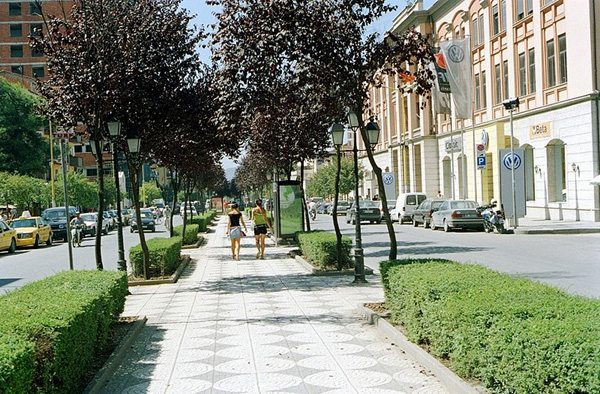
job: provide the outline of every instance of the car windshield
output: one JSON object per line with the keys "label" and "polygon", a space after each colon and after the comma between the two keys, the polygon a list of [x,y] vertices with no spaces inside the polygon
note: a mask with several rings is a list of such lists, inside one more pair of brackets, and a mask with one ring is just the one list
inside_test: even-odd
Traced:
{"label": "car windshield", "polygon": [[379,202],[375,201],[360,201],[360,207],[363,208],[378,208],[379,206]]}
{"label": "car windshield", "polygon": [[96,219],[96,215],[92,214],[84,214],[80,216],[84,221],[95,221]]}
{"label": "car windshield", "polygon": [[150,212],[141,212],[141,217],[144,218],[153,218],[153,214]]}
{"label": "car windshield", "polygon": [[61,211],[52,211],[45,213],[44,217],[46,218],[44,219],[50,220],[63,218],[64,220],[65,216],[65,211],[63,210]]}
{"label": "car windshield", "polygon": [[478,207],[477,203],[473,201],[453,201],[449,204],[451,205],[451,209],[474,209]]}
{"label": "car windshield", "polygon": [[338,203],[338,207],[343,206],[348,206],[349,204],[348,202],[344,201],[339,201]]}
{"label": "car windshield", "polygon": [[23,219],[19,220],[16,220],[12,221],[11,226],[13,228],[21,228],[32,227],[36,227],[36,220],[34,219]]}
{"label": "car windshield", "polygon": [[434,208],[439,208],[443,203],[445,201],[432,201],[431,206],[431,208],[436,209]]}
{"label": "car windshield", "polygon": [[129,213],[129,211],[128,210],[125,210],[121,211],[121,214],[124,215],[128,215]]}

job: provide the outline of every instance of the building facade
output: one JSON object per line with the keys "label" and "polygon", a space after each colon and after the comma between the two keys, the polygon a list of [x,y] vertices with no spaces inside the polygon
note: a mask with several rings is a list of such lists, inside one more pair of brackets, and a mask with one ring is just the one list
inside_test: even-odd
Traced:
{"label": "building facade", "polygon": [[[591,0],[439,0],[426,10],[420,0],[400,13],[394,21],[391,31],[399,33],[413,26],[422,33],[431,34],[436,44],[443,40],[469,36],[471,43],[474,112],[472,119],[457,119],[454,110],[452,115],[435,114],[429,101],[423,110],[419,107],[424,98],[400,93],[396,79],[389,77],[387,87],[371,89],[370,113],[374,114],[383,132],[376,150],[377,163],[381,168],[396,172],[398,179],[398,192],[424,192],[433,197],[439,190],[446,197],[474,199],[481,203],[500,198],[500,149],[510,148],[511,128],[507,111],[501,103],[508,98],[519,97],[521,104],[514,116],[514,146],[524,149],[525,180],[527,217],[539,219],[600,221],[600,187],[590,185],[590,180],[599,175],[599,78],[599,72],[600,5]],[[476,169],[476,146],[481,144],[485,147],[486,169]],[[377,181],[366,179],[361,194],[367,198],[377,194]],[[370,169],[368,159],[362,158],[365,168]]]}

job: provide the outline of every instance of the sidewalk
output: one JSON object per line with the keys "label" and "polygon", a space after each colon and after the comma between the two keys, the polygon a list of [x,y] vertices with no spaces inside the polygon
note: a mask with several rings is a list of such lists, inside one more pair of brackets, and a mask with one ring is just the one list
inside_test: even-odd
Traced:
{"label": "sidewalk", "polygon": [[230,259],[229,241],[225,238],[226,222],[223,217],[214,233],[209,234],[207,247],[191,251],[194,261],[177,285],[131,288],[124,316],[145,315],[149,321],[129,354],[104,389],[104,393],[309,393],[393,393],[428,394],[447,393],[442,385],[388,340],[382,337],[356,314],[354,306],[367,302],[378,302],[384,298],[377,276],[367,285],[351,286],[352,278],[320,277],[308,276],[296,262],[286,256],[287,249],[268,246],[266,260],[256,260],[253,239],[242,239],[241,262],[235,262]]}
{"label": "sidewalk", "polygon": [[515,231],[516,234],[528,234],[532,235],[553,234],[583,234],[600,233],[600,222],[570,221],[547,220],[539,219],[533,219],[523,218],[519,220],[519,226]]}

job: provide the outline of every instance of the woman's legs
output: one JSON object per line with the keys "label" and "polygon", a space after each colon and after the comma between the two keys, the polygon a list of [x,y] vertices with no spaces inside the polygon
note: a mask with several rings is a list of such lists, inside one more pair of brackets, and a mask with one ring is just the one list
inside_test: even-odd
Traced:
{"label": "woman's legs", "polygon": [[231,239],[231,245],[232,257],[235,261],[236,255],[236,239]]}
{"label": "woman's legs", "polygon": [[240,254],[241,242],[241,238],[240,240],[239,238],[235,240],[236,246],[236,258],[239,262],[240,258]]}
{"label": "woman's legs", "polygon": [[255,235],[255,240],[256,244],[257,252],[256,258],[259,258],[261,254],[261,245],[260,238],[261,240],[261,235]]}
{"label": "woman's legs", "polygon": [[264,258],[265,248],[265,242],[266,236],[265,234],[261,234],[260,237],[260,241],[261,245],[260,250],[261,248],[261,258],[265,259]]}

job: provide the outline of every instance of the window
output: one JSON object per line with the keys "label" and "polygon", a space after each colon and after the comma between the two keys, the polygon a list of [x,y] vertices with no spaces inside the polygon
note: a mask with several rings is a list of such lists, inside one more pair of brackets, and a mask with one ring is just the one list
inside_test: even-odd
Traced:
{"label": "window", "polygon": [[485,38],[484,31],[485,31],[483,14],[481,14],[479,18],[479,40],[481,44],[485,43]]}
{"label": "window", "polygon": [[516,20],[518,21],[522,19],[526,16],[531,15],[533,12],[533,0],[515,0],[516,2]]}
{"label": "window", "polygon": [[487,90],[486,75],[486,71],[482,71],[481,73],[482,87],[482,108],[486,108],[487,106]]}
{"label": "window", "polygon": [[506,0],[502,0],[501,2],[501,6],[500,25],[500,31],[505,31],[506,29],[507,16],[506,11]]}
{"label": "window", "polygon": [[523,0],[516,0],[516,17],[517,21],[518,21],[524,18],[525,15],[524,10],[524,5]]}
{"label": "window", "polygon": [[10,37],[22,37],[23,33],[22,30],[22,25],[20,24],[10,24]]}
{"label": "window", "polygon": [[476,73],[475,78],[475,109],[477,110],[481,109],[481,101],[480,82],[480,75]]}
{"label": "window", "polygon": [[566,155],[564,142],[557,140],[553,140],[546,146],[548,177],[549,201],[554,202],[561,202],[566,201],[566,190],[567,186],[566,179]]}
{"label": "window", "polygon": [[532,94],[536,92],[536,81],[535,60],[535,50],[534,48],[530,48],[528,54],[529,52],[529,93]]}
{"label": "window", "polygon": [[34,2],[30,2],[29,5],[29,15],[42,15],[42,8],[41,3]]}
{"label": "window", "polygon": [[492,8],[492,31],[493,35],[495,35],[499,33],[500,29],[500,22],[499,9],[498,4],[494,4]]}
{"label": "window", "polygon": [[[36,34],[36,30],[40,32],[41,32],[43,28],[43,24],[41,23],[31,23],[30,26],[30,34],[31,36],[35,36]],[[39,34],[38,32],[37,34]]]}
{"label": "window", "polygon": [[86,177],[96,177],[97,175],[97,169],[95,168],[87,168],[86,170],[85,168]]}
{"label": "window", "polygon": [[546,42],[546,56],[547,60],[546,62],[547,70],[546,68],[547,78],[547,87],[552,87],[556,85],[556,75],[555,52],[555,44],[553,39]]}
{"label": "window", "polygon": [[75,145],[74,148],[75,153],[82,153],[83,151],[83,146],[81,145]]}
{"label": "window", "polygon": [[24,67],[22,66],[12,66],[11,68],[11,72],[17,74],[21,74],[21,76],[24,72]]}
{"label": "window", "polygon": [[40,51],[36,50],[32,48],[31,51],[31,56],[35,58],[43,57],[43,53]]}
{"label": "window", "polygon": [[522,53],[518,55],[519,78],[519,96],[523,96],[527,95],[527,78],[526,71],[527,69],[526,64],[525,53]]}
{"label": "window", "polygon": [[32,77],[37,78],[44,78],[45,76],[45,69],[43,66],[40,66],[36,67],[32,67]]}
{"label": "window", "polygon": [[495,65],[495,71],[494,75],[495,79],[495,104],[500,104],[502,101],[502,82],[500,64],[496,64],[498,65]]}
{"label": "window", "polygon": [[478,19],[474,17],[473,22],[472,36],[473,38],[473,46],[475,47],[479,45],[478,32]]}
{"label": "window", "polygon": [[529,145],[524,148],[525,179],[526,197],[526,201],[535,201],[535,175],[534,150],[532,146]]}
{"label": "window", "polygon": [[526,3],[527,15],[531,15],[533,12],[533,0],[526,0]]}
{"label": "window", "polygon": [[558,59],[559,63],[559,73],[560,71],[559,79],[561,84],[567,82],[567,58],[566,35],[562,34],[558,36],[558,47],[559,55]]}
{"label": "window", "polygon": [[509,83],[508,66],[508,62],[506,59],[503,63],[503,67],[504,87],[504,99],[508,99],[510,97],[509,88]]}
{"label": "window", "polygon": [[23,56],[23,45],[11,45],[11,58],[22,58]]}
{"label": "window", "polygon": [[12,16],[21,16],[21,3],[9,3],[9,15]]}

